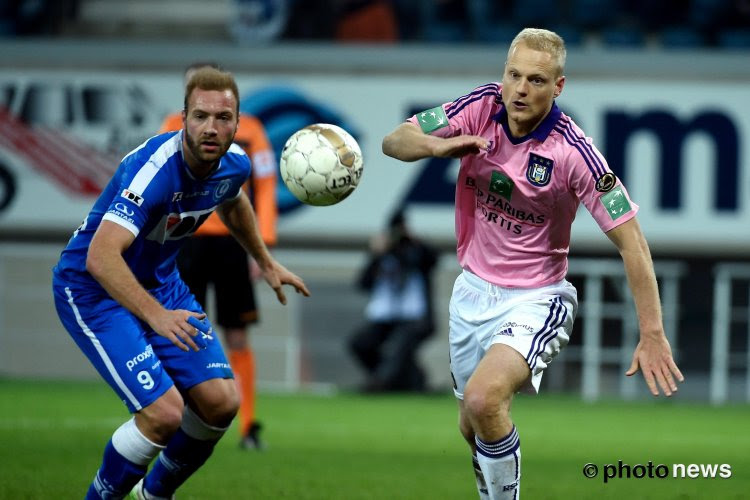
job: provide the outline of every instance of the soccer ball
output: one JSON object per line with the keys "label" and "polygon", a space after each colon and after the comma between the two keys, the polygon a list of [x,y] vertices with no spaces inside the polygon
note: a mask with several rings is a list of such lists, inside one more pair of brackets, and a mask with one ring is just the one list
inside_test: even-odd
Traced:
{"label": "soccer ball", "polygon": [[280,164],[281,177],[290,192],[301,202],[315,206],[326,206],[336,204],[350,195],[356,188],[361,178],[363,170],[363,162],[361,150],[355,139],[344,128],[331,124],[318,123],[298,130],[288,139],[281,153]]}

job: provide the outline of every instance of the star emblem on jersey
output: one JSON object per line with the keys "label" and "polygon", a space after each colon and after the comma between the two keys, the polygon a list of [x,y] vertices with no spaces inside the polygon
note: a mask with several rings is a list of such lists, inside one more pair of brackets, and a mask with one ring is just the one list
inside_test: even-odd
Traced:
{"label": "star emblem on jersey", "polygon": [[426,110],[417,114],[416,117],[421,128],[424,133],[429,133],[444,127],[448,126],[448,119],[442,106],[437,106],[437,107]]}
{"label": "star emblem on jersey", "polygon": [[612,220],[615,220],[632,210],[630,204],[622,189],[622,187],[618,186],[602,196],[600,200],[603,205],[606,209]]}
{"label": "star emblem on jersey", "polygon": [[553,160],[531,153],[530,154],[526,174],[527,180],[533,185],[539,187],[546,186],[550,182],[552,170],[554,165]]}
{"label": "star emblem on jersey", "polygon": [[503,173],[499,171],[493,171],[491,177],[489,187],[489,191],[500,195],[510,201],[514,185],[513,181]]}

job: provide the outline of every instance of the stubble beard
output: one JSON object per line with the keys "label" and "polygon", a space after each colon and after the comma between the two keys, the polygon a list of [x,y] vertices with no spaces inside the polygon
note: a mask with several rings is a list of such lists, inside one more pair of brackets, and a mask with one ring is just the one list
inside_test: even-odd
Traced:
{"label": "stubble beard", "polygon": [[207,156],[202,152],[198,143],[186,130],[185,133],[186,142],[191,155],[197,162],[200,167],[205,167],[210,170],[219,160],[227,150],[228,148],[220,144],[219,153],[215,158],[214,155]]}

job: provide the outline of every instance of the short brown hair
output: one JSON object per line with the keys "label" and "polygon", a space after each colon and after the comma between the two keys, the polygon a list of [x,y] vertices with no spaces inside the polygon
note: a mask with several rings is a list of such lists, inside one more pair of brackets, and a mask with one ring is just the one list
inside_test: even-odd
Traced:
{"label": "short brown hair", "polygon": [[564,70],[566,59],[566,50],[564,40],[556,33],[545,29],[535,28],[526,28],[519,32],[511,43],[508,53],[508,59],[514,48],[521,43],[525,44],[529,49],[545,52],[549,54],[556,60],[557,66],[557,77],[561,76]]}
{"label": "short brown hair", "polygon": [[239,103],[240,101],[238,87],[233,75],[229,72],[224,71],[210,67],[201,67],[195,71],[186,85],[184,101],[184,109],[187,113],[188,107],[188,100],[193,91],[197,88],[203,90],[217,90],[215,91],[231,90],[237,102],[237,112],[239,115]]}

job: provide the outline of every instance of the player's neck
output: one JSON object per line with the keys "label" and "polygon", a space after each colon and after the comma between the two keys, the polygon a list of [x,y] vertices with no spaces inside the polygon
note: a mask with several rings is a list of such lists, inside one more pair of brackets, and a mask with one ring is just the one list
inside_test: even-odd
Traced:
{"label": "player's neck", "polygon": [[209,163],[203,163],[191,162],[187,161],[188,168],[189,168],[192,175],[197,179],[203,179],[209,176],[214,170],[218,162]]}
{"label": "player's neck", "polygon": [[519,138],[527,136],[536,130],[549,114],[551,106],[542,116],[535,120],[519,121],[515,121],[509,118],[508,121],[508,125],[511,135],[515,138]]}
{"label": "player's neck", "polygon": [[214,171],[219,161],[209,162],[201,161],[193,155],[189,148],[183,146],[183,158],[189,169],[193,177],[197,179],[202,179],[207,177]]}

